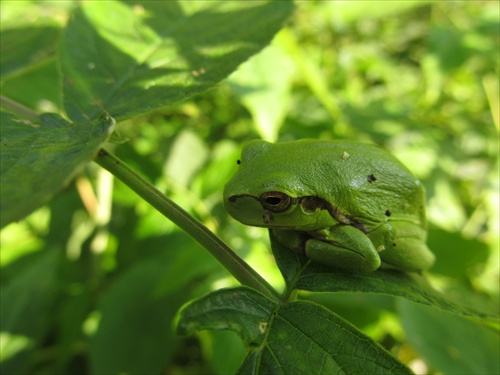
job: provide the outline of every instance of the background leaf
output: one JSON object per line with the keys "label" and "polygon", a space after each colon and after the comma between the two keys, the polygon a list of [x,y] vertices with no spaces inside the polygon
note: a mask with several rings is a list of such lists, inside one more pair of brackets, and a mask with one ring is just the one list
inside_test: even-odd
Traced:
{"label": "background leaf", "polygon": [[422,356],[432,367],[440,372],[450,374],[462,373],[471,374],[500,374],[500,365],[498,359],[500,351],[500,338],[496,329],[485,326],[473,320],[434,310],[424,306],[405,301],[399,301],[398,306],[402,323],[409,341]]}
{"label": "background leaf", "polygon": [[36,354],[36,348],[44,337],[50,326],[49,313],[54,303],[57,292],[56,273],[60,254],[54,251],[50,252],[34,254],[32,263],[26,262],[17,269],[17,274],[7,280],[3,279],[0,296],[1,315],[0,328],[0,369],[3,374],[27,374]]}
{"label": "background leaf", "polygon": [[15,220],[19,220],[46,201],[64,186],[80,167],[92,159],[98,149],[105,141],[114,122],[109,116],[105,115],[92,122],[70,124],[57,115],[42,115],[36,120],[31,122],[18,119],[6,112],[1,112],[2,133],[0,142],[1,162],[0,172],[1,182],[1,200],[2,214],[0,223],[2,227]]}
{"label": "background leaf", "polygon": [[255,122],[257,132],[262,139],[272,142],[276,141],[279,130],[284,120],[289,103],[291,86],[294,68],[290,60],[283,50],[279,45],[271,45],[245,63],[229,78],[228,82],[243,104],[248,108]]}
{"label": "background leaf", "polygon": [[119,121],[167,106],[208,89],[230,74],[241,63],[268,43],[292,11],[293,5],[291,1],[271,2],[236,2],[208,1],[189,3],[177,1],[163,2],[144,1],[131,3],[112,1],[87,3],[76,11],[64,33],[61,45],[61,61],[64,77],[65,107],[70,118],[76,121],[92,118],[104,108]]}
{"label": "background leaf", "polygon": [[164,265],[170,257],[164,255],[145,260],[122,275],[111,285],[110,289],[99,305],[97,311],[98,328],[90,341],[90,359],[92,372],[98,374],[113,374],[125,372],[136,373],[160,373],[173,355],[176,342],[176,338],[171,326],[171,322],[182,300],[181,288],[176,288],[169,293],[155,294],[155,288],[158,283],[170,269]]}

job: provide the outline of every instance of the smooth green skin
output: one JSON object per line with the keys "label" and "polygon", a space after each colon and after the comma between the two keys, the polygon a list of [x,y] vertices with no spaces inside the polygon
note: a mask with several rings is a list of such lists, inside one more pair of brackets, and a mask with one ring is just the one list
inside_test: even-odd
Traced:
{"label": "smooth green skin", "polygon": [[435,257],[426,245],[425,192],[419,181],[394,157],[376,146],[348,141],[333,141],[303,140],[273,144],[260,140],[254,140],[244,145],[237,172],[224,188],[224,205],[229,214],[237,220],[247,225],[269,228],[281,244],[294,251],[303,252],[312,261],[356,272],[371,272],[382,266],[407,271],[421,271],[431,267]]}

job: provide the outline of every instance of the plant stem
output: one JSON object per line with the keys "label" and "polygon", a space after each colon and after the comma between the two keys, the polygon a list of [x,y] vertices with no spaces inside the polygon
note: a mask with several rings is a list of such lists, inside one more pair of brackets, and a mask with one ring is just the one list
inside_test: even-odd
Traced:
{"label": "plant stem", "polygon": [[177,225],[206,249],[242,284],[255,289],[274,301],[280,301],[281,298],[278,292],[220,239],[200,222],[163,194],[145,179],[115,156],[109,153],[102,148],[94,159],[95,162],[107,170],[123,182],[165,216]]}

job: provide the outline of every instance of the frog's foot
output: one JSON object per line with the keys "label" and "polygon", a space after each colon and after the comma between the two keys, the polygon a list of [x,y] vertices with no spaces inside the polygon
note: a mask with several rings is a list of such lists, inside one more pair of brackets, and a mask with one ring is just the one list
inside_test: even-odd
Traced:
{"label": "frog's foot", "polygon": [[381,260],[384,266],[409,272],[429,269],[433,264],[435,259],[434,255],[429,249],[426,244],[426,231],[421,227],[410,222],[398,221],[391,224],[385,224],[368,234],[374,244],[385,244],[379,247]]}
{"label": "frog's foot", "polygon": [[306,254],[308,258],[316,262],[329,265],[333,267],[359,272],[371,272],[379,268],[381,261],[377,251],[369,238],[360,230],[351,226],[344,225],[334,227],[329,229],[325,240],[310,238],[305,245]]}
{"label": "frog's foot", "polygon": [[428,269],[434,264],[435,258],[434,254],[430,251],[425,242],[421,239],[406,237],[395,239],[392,247],[389,250],[381,252],[381,256],[385,265],[405,271],[410,272],[416,272]]}

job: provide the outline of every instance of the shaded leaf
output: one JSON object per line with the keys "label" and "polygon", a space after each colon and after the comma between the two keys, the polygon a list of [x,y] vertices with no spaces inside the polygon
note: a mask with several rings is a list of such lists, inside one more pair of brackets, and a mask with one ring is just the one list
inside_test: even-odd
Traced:
{"label": "shaded leaf", "polygon": [[500,374],[500,364],[498,357],[500,350],[500,337],[498,331],[485,326],[473,320],[434,310],[424,306],[401,300],[398,304],[401,321],[409,342],[426,361],[430,365],[440,372],[447,374]]}
{"label": "shaded leaf", "polygon": [[250,350],[238,373],[251,374],[267,373],[278,374],[330,374],[334,373],[411,374],[410,370],[373,341],[348,323],[321,306],[308,302],[295,302],[282,305],[278,305],[251,289],[244,287],[230,289],[218,290],[188,305],[181,313],[178,329],[179,333],[191,333],[197,330],[208,329],[232,329],[240,334]]}
{"label": "shaded leaf", "polygon": [[177,328],[177,332],[184,335],[191,334],[197,331],[206,329],[219,330],[232,330],[238,333],[247,346],[257,346],[261,344],[266,332],[273,311],[275,307],[275,303],[250,288],[242,287],[231,289],[222,289],[209,294],[191,303],[182,310]]}
{"label": "shaded leaf", "polygon": [[160,374],[172,355],[176,342],[171,326],[171,322],[181,304],[185,301],[185,291],[179,288],[161,296],[155,293],[155,289],[165,273],[170,270],[165,265],[166,256],[159,256],[139,263],[132,267],[115,281],[103,297],[98,307],[100,318],[98,329],[90,341],[89,348],[92,373],[99,374],[117,374],[121,373],[140,374]]}
{"label": "shaded leaf", "polygon": [[55,56],[58,36],[59,38],[59,29],[55,27],[44,26],[42,27],[37,27],[10,29],[1,31],[0,36],[0,80],[4,80],[8,76],[46,61],[47,58]]}
{"label": "shaded leaf", "polygon": [[2,128],[0,143],[1,211],[1,227],[15,220],[19,220],[47,201],[51,196],[62,188],[82,165],[91,160],[101,145],[107,139],[110,128],[115,121],[106,114],[94,121],[86,123],[69,123],[57,115],[46,114],[31,122],[18,119],[6,112],[0,112]]}
{"label": "shaded leaf", "polygon": [[44,64],[39,64],[24,70],[18,74],[14,74],[2,82],[2,95],[7,98],[31,109],[38,113],[50,112],[59,113],[62,108],[62,94],[60,86],[61,76],[60,68],[56,59],[52,59]]}
{"label": "shaded leaf", "polygon": [[306,302],[294,302],[280,307],[271,323],[268,336],[265,345],[251,353],[245,360],[239,373],[247,373],[258,374],[262,373],[285,374],[335,374],[339,373],[360,374],[412,374],[410,370],[372,340],[347,322],[332,313],[324,307]]}
{"label": "shaded leaf", "polygon": [[293,9],[292,1],[244,2],[235,1],[167,2],[135,1],[133,5],[123,2],[107,1],[103,2],[88,2],[76,11],[64,33],[61,45],[61,60],[64,77],[65,107],[70,118],[79,121],[93,117],[105,108],[114,117],[120,120],[161,108],[206,90],[230,74],[241,63],[267,45]]}
{"label": "shaded leaf", "polygon": [[22,268],[21,272],[2,286],[0,294],[0,329],[1,333],[0,346],[0,369],[2,374],[26,374],[33,361],[33,356],[37,347],[40,343],[49,327],[51,317],[50,312],[58,290],[55,277],[59,259],[59,253],[47,251],[33,254],[31,259],[35,262],[28,263]]}
{"label": "shaded leaf", "polygon": [[460,277],[473,267],[486,262],[488,258],[488,248],[486,244],[475,238],[473,239],[464,238],[460,233],[450,232],[434,227],[429,230],[429,240],[428,238],[429,247],[432,248],[436,255],[436,263],[432,268],[432,272],[454,277]]}
{"label": "shaded leaf", "polygon": [[303,255],[295,253],[279,244],[270,231],[272,249],[279,267],[287,283],[289,290],[298,289],[316,292],[352,292],[384,294],[407,299],[411,301],[432,306],[439,309],[457,314],[496,319],[497,317],[456,303],[434,289],[422,275],[415,273],[406,273],[394,270],[386,270],[382,269],[369,273],[352,273],[312,262]]}

